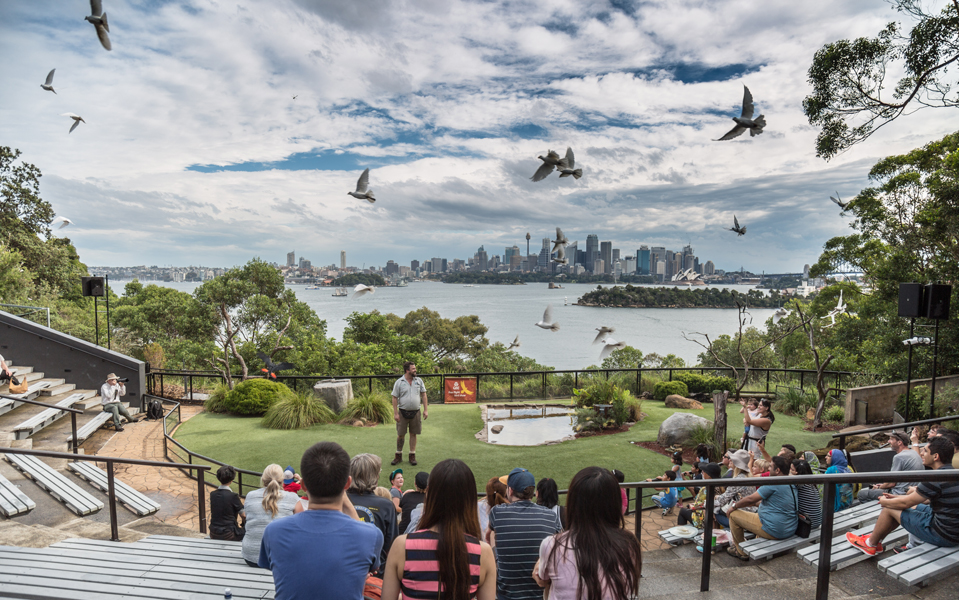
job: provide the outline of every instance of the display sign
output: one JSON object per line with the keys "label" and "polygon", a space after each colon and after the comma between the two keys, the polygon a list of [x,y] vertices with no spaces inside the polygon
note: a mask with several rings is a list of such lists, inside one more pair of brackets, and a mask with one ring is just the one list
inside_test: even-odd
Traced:
{"label": "display sign", "polygon": [[477,378],[446,378],[445,383],[444,398],[446,403],[476,403]]}

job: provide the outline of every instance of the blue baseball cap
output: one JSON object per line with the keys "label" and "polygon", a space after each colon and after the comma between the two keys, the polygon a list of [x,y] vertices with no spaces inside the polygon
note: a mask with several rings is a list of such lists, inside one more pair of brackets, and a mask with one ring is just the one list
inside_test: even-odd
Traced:
{"label": "blue baseball cap", "polygon": [[514,468],[507,477],[507,486],[516,492],[520,492],[529,487],[535,487],[536,484],[534,476],[526,469],[522,468]]}

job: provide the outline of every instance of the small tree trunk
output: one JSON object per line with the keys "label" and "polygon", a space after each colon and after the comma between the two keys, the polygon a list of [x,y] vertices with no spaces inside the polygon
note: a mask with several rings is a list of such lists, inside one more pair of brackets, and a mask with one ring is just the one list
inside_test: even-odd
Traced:
{"label": "small tree trunk", "polygon": [[[817,369],[817,376],[816,385],[818,396],[818,400],[813,425],[813,432],[822,425],[821,417],[828,394],[828,389],[824,383],[825,371],[831,361],[835,358],[831,354],[827,359],[820,364]],[[816,355],[818,363],[818,351]]]}
{"label": "small tree trunk", "polygon": [[726,410],[729,391],[723,391],[718,393],[713,393],[714,413],[714,432],[715,444],[719,456],[724,455],[726,451],[727,427],[727,415]]}

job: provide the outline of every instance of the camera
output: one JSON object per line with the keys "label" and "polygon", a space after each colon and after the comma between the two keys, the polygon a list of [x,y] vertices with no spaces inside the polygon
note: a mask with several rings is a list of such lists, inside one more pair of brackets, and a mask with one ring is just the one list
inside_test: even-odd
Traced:
{"label": "camera", "polygon": [[119,383],[125,383],[129,382],[129,378],[117,378],[116,382],[117,381]]}

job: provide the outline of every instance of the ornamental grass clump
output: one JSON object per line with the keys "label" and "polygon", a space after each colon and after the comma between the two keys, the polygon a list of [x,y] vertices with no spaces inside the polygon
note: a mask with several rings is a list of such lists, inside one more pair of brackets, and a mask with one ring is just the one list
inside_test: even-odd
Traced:
{"label": "ornamental grass clump", "polygon": [[391,398],[389,393],[382,391],[372,391],[374,392],[359,395],[349,402],[339,417],[341,422],[347,422],[359,420],[364,420],[368,422],[387,423],[394,423],[394,418]]}
{"label": "ornamental grass clump", "polygon": [[300,393],[283,394],[281,398],[269,408],[262,421],[263,426],[268,428],[289,430],[306,428],[316,424],[327,424],[336,421],[336,414],[321,400],[315,397],[312,392]]}
{"label": "ornamental grass clump", "polygon": [[212,413],[227,413],[229,411],[225,404],[226,395],[230,392],[229,387],[224,383],[222,383],[217,385],[209,395],[207,400],[204,403],[205,410]]}

